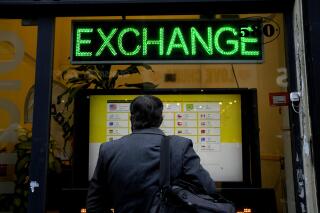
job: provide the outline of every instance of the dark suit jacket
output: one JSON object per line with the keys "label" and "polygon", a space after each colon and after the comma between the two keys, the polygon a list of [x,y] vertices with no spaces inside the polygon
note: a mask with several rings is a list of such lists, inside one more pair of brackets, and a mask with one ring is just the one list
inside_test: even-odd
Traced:
{"label": "dark suit jacket", "polygon": [[[96,168],[88,189],[87,208],[88,213],[107,212],[106,209],[114,208],[116,213],[143,213],[148,201],[151,198],[150,191],[159,189],[160,144],[164,134],[159,128],[149,128],[135,131],[131,134],[114,141],[108,142],[101,145]],[[200,164],[200,159],[192,147],[192,141],[186,138],[177,136],[171,136],[170,142],[171,170],[171,181],[180,178],[187,180],[201,187],[209,193],[215,192],[215,185],[208,173]]]}

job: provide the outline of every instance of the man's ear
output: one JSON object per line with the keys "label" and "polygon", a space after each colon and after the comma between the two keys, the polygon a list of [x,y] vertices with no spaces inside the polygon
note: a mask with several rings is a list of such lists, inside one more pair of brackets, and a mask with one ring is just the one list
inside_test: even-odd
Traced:
{"label": "man's ear", "polygon": [[133,132],[134,124],[134,116],[132,115],[130,115],[131,129]]}

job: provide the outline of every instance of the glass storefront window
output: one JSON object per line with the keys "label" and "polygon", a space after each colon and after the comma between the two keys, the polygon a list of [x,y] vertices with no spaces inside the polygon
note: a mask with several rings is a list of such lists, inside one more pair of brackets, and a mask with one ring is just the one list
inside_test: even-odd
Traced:
{"label": "glass storefront window", "polygon": [[[263,62],[254,64],[234,63],[212,64],[208,63],[198,64],[141,64],[137,66],[125,65],[86,65],[70,65],[71,25],[71,20],[121,20],[123,17],[84,17],[56,18],[56,24],[54,66],[54,81],[61,86],[53,98],[60,97],[63,104],[57,103],[57,113],[63,117],[65,125],[72,127],[73,123],[72,116],[72,104],[66,109],[65,104],[69,105],[77,88],[82,87],[90,89],[108,89],[112,88],[119,89],[143,85],[147,88],[235,88],[254,88],[257,92],[261,170],[262,188],[270,188],[274,190],[276,203],[278,212],[295,212],[294,195],[292,171],[291,148],[290,130],[289,126],[288,107],[274,105],[269,101],[276,99],[278,94],[286,95],[287,89],[287,75],[285,51],[283,14],[240,14],[230,15],[218,14],[213,17],[218,20],[236,19],[261,18],[263,23],[263,47],[264,51]],[[63,151],[55,154],[65,163],[66,168],[71,164],[73,139],[66,136],[70,129],[64,130],[60,123],[55,129],[56,133],[50,134],[56,137],[57,146]],[[128,16],[125,20],[150,20],[199,19],[204,18],[200,15],[184,16]],[[112,79],[118,72],[127,73],[118,76],[113,84],[106,84],[106,79]],[[66,95],[60,96],[64,88],[68,90]],[[97,72],[101,78],[96,81],[87,81],[97,78]],[[77,80],[76,84],[71,80]],[[223,184],[217,183],[218,187]]]}
{"label": "glass storefront window", "polygon": [[24,20],[18,19],[0,19],[0,212],[27,212],[29,184],[28,180],[29,168],[31,155],[32,127],[32,118],[33,98],[29,94],[35,82],[36,46],[37,48],[37,26],[26,26]]}

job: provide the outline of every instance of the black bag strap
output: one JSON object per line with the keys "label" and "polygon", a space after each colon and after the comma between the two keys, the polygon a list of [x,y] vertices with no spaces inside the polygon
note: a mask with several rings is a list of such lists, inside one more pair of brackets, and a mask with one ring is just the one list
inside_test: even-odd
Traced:
{"label": "black bag strap", "polygon": [[160,147],[160,189],[164,190],[170,187],[170,146],[169,141],[170,137],[168,136],[164,136],[162,139]]}

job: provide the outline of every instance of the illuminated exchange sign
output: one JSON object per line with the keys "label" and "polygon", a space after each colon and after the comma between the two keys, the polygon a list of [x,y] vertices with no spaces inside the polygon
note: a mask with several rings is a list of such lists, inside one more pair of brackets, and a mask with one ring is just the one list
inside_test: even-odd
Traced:
{"label": "illuminated exchange sign", "polygon": [[262,46],[261,21],[257,20],[221,21],[196,21],[191,21],[96,21],[74,21],[72,32],[72,45],[71,62],[74,64],[86,64],[111,63],[115,64],[128,63],[217,63],[235,62],[240,63],[253,63],[262,62],[263,57]]}

